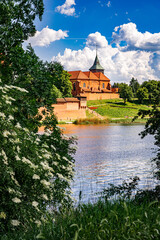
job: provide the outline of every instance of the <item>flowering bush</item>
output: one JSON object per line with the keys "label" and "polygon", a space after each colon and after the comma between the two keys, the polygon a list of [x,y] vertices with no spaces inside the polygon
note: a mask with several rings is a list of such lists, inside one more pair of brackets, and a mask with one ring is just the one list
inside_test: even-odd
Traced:
{"label": "flowering bush", "polygon": [[[59,204],[67,203],[70,199],[70,193],[69,182],[73,176],[73,168],[74,160],[72,156],[75,150],[71,146],[74,140],[73,138],[68,138],[62,135],[60,129],[56,127],[53,115],[51,118],[47,117],[45,121],[46,126],[45,133],[41,135],[31,132],[27,128],[23,127],[15,117],[18,110],[15,103],[21,95],[27,94],[26,90],[21,88],[9,85],[4,85],[4,87],[0,81],[0,165],[0,194],[1,198],[0,205],[0,223],[3,230],[16,227],[25,227],[34,222],[39,224],[44,220],[47,207],[51,206],[56,208]],[[11,97],[14,93],[15,98]]]}

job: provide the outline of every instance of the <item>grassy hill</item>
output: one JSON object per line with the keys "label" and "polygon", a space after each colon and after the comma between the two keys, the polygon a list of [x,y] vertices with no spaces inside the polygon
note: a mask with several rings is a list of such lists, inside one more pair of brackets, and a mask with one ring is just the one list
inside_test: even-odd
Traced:
{"label": "grassy hill", "polygon": [[[87,106],[91,109],[99,114],[105,118],[103,119],[107,118],[109,122],[113,122],[117,123],[120,122],[124,123],[128,123],[132,122],[132,120],[137,114],[139,110],[140,109],[147,110],[151,107],[144,104],[138,104],[138,101],[136,100],[131,101],[133,102],[128,102],[125,104],[124,104],[122,99],[114,99],[110,100],[95,100],[87,101]],[[146,121],[145,119],[138,119],[134,122],[140,122],[142,123]],[[91,113],[87,113],[89,119],[93,117]]]}

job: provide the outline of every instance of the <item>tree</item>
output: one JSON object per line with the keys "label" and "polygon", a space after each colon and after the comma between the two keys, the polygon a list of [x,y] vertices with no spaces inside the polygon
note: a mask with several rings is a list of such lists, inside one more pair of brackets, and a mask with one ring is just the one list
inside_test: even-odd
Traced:
{"label": "tree", "polygon": [[155,80],[148,80],[150,81],[146,81],[142,83],[141,87],[143,87],[147,88],[148,92],[148,96],[149,102],[150,104],[154,104],[155,100],[156,102],[157,94],[158,96],[160,92],[159,83],[159,82]]}
{"label": "tree", "polygon": [[139,84],[137,79],[132,78],[129,85],[132,89],[132,90],[134,97],[137,97],[137,92],[140,86],[140,84]]}
{"label": "tree", "polygon": [[[73,176],[73,166],[74,160],[72,154],[76,151],[70,146],[73,142],[73,138],[68,139],[63,137],[59,129],[52,120],[54,116],[46,118],[45,123],[47,127],[45,133],[42,135],[38,135],[32,132],[28,128],[20,126],[19,119],[13,117],[18,110],[12,103],[18,100],[22,95],[26,95],[27,91],[24,89],[10,85],[3,86],[0,81],[0,140],[0,174],[1,178],[0,185],[0,194],[1,198],[0,205],[0,219],[1,231],[5,232],[11,228],[18,227],[24,227],[25,229],[32,223],[38,224],[45,219],[46,209],[50,205],[55,207],[63,204],[67,204],[70,200],[70,187],[69,182]],[[10,96],[11,91],[14,95],[14,98]]]}
{"label": "tree", "polygon": [[62,94],[63,97],[69,97],[73,96],[71,94],[72,88],[72,84],[70,80],[70,76],[68,72],[64,70],[62,65],[60,63],[56,62],[50,62],[52,63],[48,63],[48,70],[50,71],[51,77],[52,75],[54,85],[59,89]]}
{"label": "tree", "polygon": [[4,56],[8,55],[10,51],[12,51],[14,47],[21,45],[21,43],[29,37],[34,35],[36,31],[34,23],[36,17],[37,15],[41,21],[44,10],[44,7],[43,0],[29,0],[31,1],[23,0],[4,0],[0,2],[0,37],[1,47],[0,51]]}
{"label": "tree", "polygon": [[[46,207],[51,204],[56,207],[69,202],[70,198],[70,188],[69,181],[73,176],[73,166],[74,160],[72,155],[75,151],[71,146],[73,143],[73,138],[65,138],[57,126],[57,122],[51,108],[51,104],[56,94],[61,94],[53,83],[54,79],[48,70],[48,63],[43,63],[35,54],[30,45],[25,52],[22,47],[22,42],[35,33],[34,19],[37,16],[41,17],[43,12],[43,0],[5,0],[0,2],[0,10],[2,14],[0,16],[0,78],[3,78],[0,82],[0,174],[1,178],[0,185],[0,194],[1,198],[0,205],[0,220],[1,230],[5,232],[9,229],[17,226],[27,228],[33,221],[37,224],[46,217]],[[50,110],[50,114],[45,113],[45,120],[42,121],[42,117],[38,112],[39,106],[44,106]],[[41,124],[46,127],[43,135],[37,135],[38,128]]]}
{"label": "tree", "polygon": [[129,102],[133,96],[133,93],[131,87],[129,86],[125,83],[121,83],[119,86],[119,89],[120,97],[124,100],[124,104],[126,104],[127,99]]}
{"label": "tree", "polygon": [[146,87],[142,87],[138,89],[137,94],[138,99],[140,103],[143,103],[144,99],[148,98],[148,91]]}

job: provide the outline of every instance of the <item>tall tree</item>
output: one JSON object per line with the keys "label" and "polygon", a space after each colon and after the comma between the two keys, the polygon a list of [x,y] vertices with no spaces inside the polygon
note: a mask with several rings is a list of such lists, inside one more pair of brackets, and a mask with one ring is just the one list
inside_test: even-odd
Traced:
{"label": "tall tree", "polygon": [[148,98],[148,91],[146,87],[142,87],[138,89],[137,94],[138,99],[140,103],[143,103],[144,99]]}
{"label": "tall tree", "polygon": [[132,78],[129,85],[132,89],[132,90],[134,97],[137,97],[137,92],[140,86],[140,84],[139,84],[137,79]]}
{"label": "tall tree", "polygon": [[124,104],[126,104],[127,99],[129,102],[133,96],[133,93],[131,87],[129,86],[125,83],[121,83],[120,85],[119,83],[119,89],[120,97],[124,100]]}
{"label": "tall tree", "polygon": [[63,66],[60,63],[56,62],[52,62],[48,64],[48,70],[50,71],[51,77],[52,75],[54,85],[59,89],[62,94],[63,97],[68,97],[72,96],[71,94],[72,88],[72,84],[70,80],[70,76],[68,72],[64,70]]}
{"label": "tall tree", "polygon": [[150,104],[154,104],[155,102],[156,100],[157,102],[157,97],[160,93],[160,88],[159,81],[153,80],[148,80],[150,81],[146,81],[142,83],[141,87],[143,87],[147,88],[148,92],[148,97]]}

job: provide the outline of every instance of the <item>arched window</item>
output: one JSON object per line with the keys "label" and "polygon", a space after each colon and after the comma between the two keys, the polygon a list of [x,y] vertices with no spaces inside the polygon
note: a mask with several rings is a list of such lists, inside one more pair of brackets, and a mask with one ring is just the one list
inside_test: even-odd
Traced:
{"label": "arched window", "polygon": [[102,87],[103,88],[105,88],[105,84],[103,82]]}
{"label": "arched window", "polygon": [[107,89],[110,90],[111,88],[110,84],[108,83]]}
{"label": "arched window", "polygon": [[86,83],[83,83],[83,87],[86,88]]}
{"label": "arched window", "polygon": [[76,83],[74,83],[73,86],[73,90],[76,91]]}

